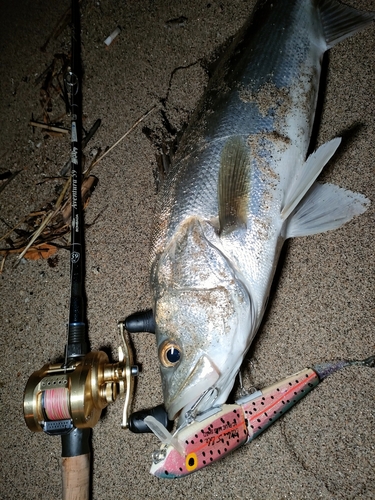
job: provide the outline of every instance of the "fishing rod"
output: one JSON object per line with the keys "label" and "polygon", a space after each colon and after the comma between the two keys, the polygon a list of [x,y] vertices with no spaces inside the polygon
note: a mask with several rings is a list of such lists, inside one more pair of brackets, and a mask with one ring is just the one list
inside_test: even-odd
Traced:
{"label": "fishing rod", "polygon": [[110,363],[107,354],[102,351],[90,351],[86,313],[86,303],[84,287],[85,262],[84,255],[84,225],[81,195],[82,177],[82,71],[80,53],[80,23],[79,0],[72,0],[72,40],[71,63],[65,78],[66,91],[69,97],[71,120],[71,228],[70,263],[70,303],[66,345],[63,362],[45,365],[30,376],[25,389],[24,398],[24,418],[29,429],[35,432],[43,431],[52,436],[61,436],[62,450],[62,470],[63,500],[88,500],[90,495],[90,442],[91,430],[99,420],[102,410],[119,396],[125,399],[122,427],[127,429],[131,397],[133,393],[133,377],[138,374],[138,367],[133,364],[132,353],[127,340],[123,321],[118,323],[120,340],[118,363]]}

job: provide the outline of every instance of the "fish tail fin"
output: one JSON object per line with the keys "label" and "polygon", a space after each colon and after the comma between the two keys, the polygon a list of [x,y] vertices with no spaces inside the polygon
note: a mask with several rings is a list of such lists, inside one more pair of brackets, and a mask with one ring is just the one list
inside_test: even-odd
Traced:
{"label": "fish tail fin", "polygon": [[332,184],[326,184],[314,183],[310,190],[296,208],[287,223],[286,238],[288,238],[311,235],[339,228],[354,217],[359,215],[365,212],[370,204],[370,200],[360,193],[355,193]]}
{"label": "fish tail fin", "polygon": [[375,18],[375,12],[361,11],[343,4],[335,0],[318,0],[318,6],[324,33],[327,45],[327,48],[330,48],[346,38],[350,37],[359,31],[367,27]]}

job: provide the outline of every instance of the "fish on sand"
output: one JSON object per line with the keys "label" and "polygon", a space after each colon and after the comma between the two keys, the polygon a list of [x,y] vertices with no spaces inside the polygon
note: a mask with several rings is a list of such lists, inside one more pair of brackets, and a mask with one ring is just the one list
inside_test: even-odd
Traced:
{"label": "fish on sand", "polygon": [[330,48],[369,25],[375,13],[361,12],[334,0],[258,1],[252,17],[235,38],[215,73],[173,159],[173,166],[159,193],[152,243],[150,266],[157,340],[164,400],[170,420],[179,415],[181,423],[189,412],[200,413],[227,400],[244,357],[262,321],[281,249],[287,238],[311,235],[338,228],[367,209],[369,201],[364,195],[345,190],[335,185],[316,182],[318,176],[340,145],[341,138],[333,138],[308,155],[317,101],[323,54]]}

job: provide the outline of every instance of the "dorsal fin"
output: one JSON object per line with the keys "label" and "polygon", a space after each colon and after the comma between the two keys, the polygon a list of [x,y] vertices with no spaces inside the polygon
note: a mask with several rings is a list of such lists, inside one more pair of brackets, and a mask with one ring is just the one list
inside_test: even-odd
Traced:
{"label": "dorsal fin", "polygon": [[221,155],[221,162],[218,181],[219,229],[219,235],[226,235],[235,230],[241,228],[246,228],[250,180],[249,178],[250,164],[249,152],[244,140],[241,137],[235,136],[228,139],[223,148]]}
{"label": "dorsal fin", "polygon": [[368,12],[359,10],[341,3],[336,0],[318,0],[318,5],[325,37],[328,48],[332,47],[344,39],[353,35],[367,26],[375,19],[375,12]]}

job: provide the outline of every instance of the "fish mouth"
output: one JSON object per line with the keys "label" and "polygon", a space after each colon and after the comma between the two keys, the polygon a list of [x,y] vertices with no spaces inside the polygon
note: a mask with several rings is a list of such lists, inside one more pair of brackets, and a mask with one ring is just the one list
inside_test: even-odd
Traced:
{"label": "fish mouth", "polygon": [[[164,397],[165,403],[168,413],[168,418],[172,421],[183,408],[184,410],[184,414],[211,388],[213,387],[220,377],[220,373],[218,369],[209,357],[205,355],[202,355],[189,375],[182,385],[179,388],[171,399]],[[211,402],[212,397],[210,397],[208,401],[205,397],[199,404],[199,410],[203,402],[206,405]]]}

